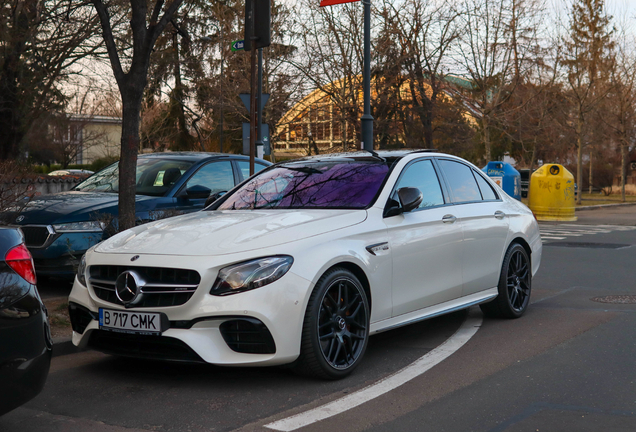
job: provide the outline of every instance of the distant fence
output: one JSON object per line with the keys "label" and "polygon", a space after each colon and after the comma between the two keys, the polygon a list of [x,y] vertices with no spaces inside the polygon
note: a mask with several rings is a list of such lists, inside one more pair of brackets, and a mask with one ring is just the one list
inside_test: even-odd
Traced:
{"label": "distant fence", "polygon": [[1,188],[15,188],[15,185],[20,184],[24,184],[27,192],[35,192],[35,195],[45,195],[67,191],[71,189],[80,182],[84,180],[87,177],[71,176],[62,176],[56,177],[43,175],[29,178],[15,179],[12,180],[12,185],[5,183],[0,185]]}

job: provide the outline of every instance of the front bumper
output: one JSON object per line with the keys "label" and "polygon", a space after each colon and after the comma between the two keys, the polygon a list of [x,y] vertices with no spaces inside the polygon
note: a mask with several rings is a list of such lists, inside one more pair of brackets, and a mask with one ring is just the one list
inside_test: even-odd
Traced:
{"label": "front bumper", "polygon": [[[88,347],[116,355],[177,361],[202,362],[220,365],[252,366],[286,364],[294,361],[299,356],[302,328],[307,299],[313,287],[309,281],[290,272],[274,283],[247,292],[226,296],[212,296],[209,292],[216,275],[216,271],[203,276],[198,288],[192,298],[184,304],[179,306],[148,308],[127,308],[104,301],[97,297],[92,289],[83,286],[76,279],[69,300],[73,329],[73,344],[82,347]],[[143,312],[158,312],[166,315],[170,325],[160,336],[124,334],[99,329],[98,315],[99,308]]]}
{"label": "front bumper", "polygon": [[100,232],[67,232],[54,234],[51,241],[39,247],[26,244],[33,257],[37,274],[43,276],[55,276],[72,278],[76,271],[80,259],[89,248],[102,241],[103,234]]}

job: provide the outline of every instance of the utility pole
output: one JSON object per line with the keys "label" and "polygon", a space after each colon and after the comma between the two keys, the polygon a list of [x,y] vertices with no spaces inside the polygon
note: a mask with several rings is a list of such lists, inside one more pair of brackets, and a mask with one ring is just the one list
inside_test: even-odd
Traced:
{"label": "utility pole", "polygon": [[254,164],[257,134],[260,140],[260,127],[257,128],[257,118],[261,117],[261,108],[257,101],[257,92],[260,103],[261,88],[259,84],[260,80],[257,81],[257,71],[256,67],[257,55],[257,49],[259,49],[260,64],[262,64],[262,53],[261,49],[270,45],[270,25],[271,17],[270,0],[246,0],[245,7],[245,27],[244,50],[250,50],[251,64],[250,119],[250,175],[254,175]]}
{"label": "utility pole", "polygon": [[361,137],[364,150],[373,151],[374,147],[373,140],[373,124],[374,120],[371,114],[370,103],[370,37],[371,4],[369,0],[362,0],[364,7],[364,61],[363,82],[364,90],[363,94],[364,110],[361,120]]}
{"label": "utility pole", "polygon": [[220,152],[223,153],[224,123],[224,92],[223,88],[224,84],[224,50],[225,48],[223,36],[223,23],[221,23],[220,29],[220,33],[221,45],[220,43],[221,51],[221,63],[220,67],[221,85],[221,95],[220,118],[220,125],[219,138]]}
{"label": "utility pole", "polygon": [[259,47],[258,52],[258,75],[257,79],[258,83],[257,95],[257,99],[256,103],[258,107],[257,122],[256,147],[255,146],[257,152],[260,145],[261,150],[263,148],[262,133],[262,106],[263,108],[262,99],[262,87],[263,65],[263,49]]}

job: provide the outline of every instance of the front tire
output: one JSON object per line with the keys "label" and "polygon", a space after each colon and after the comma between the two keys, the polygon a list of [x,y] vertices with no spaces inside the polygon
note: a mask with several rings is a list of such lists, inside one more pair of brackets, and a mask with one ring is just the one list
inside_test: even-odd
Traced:
{"label": "front tire", "polygon": [[333,268],[325,273],[318,282],[310,298],[304,320],[300,356],[294,369],[302,374],[325,379],[340,379],[350,374],[360,362],[368,346],[370,313],[367,296],[360,282],[354,274],[343,268]]}
{"label": "front tire", "polygon": [[528,308],[531,291],[531,282],[532,276],[530,259],[525,249],[519,243],[512,243],[505,255],[502,265],[498,287],[498,296],[493,301],[480,305],[481,310],[486,316],[504,318],[520,318]]}

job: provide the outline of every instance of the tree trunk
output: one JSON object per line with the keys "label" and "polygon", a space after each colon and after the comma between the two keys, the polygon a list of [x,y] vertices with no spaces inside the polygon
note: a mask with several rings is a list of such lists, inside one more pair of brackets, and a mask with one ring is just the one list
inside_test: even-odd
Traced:
{"label": "tree trunk", "polygon": [[590,148],[589,159],[589,194],[591,195],[593,192],[593,157],[592,148]]}
{"label": "tree trunk", "polygon": [[621,138],[621,201],[624,202],[626,201],[625,186],[626,184],[628,151],[627,144],[624,134]]}
{"label": "tree trunk", "polygon": [[140,115],[143,89],[146,83],[142,83],[141,92],[130,91],[123,94],[123,111],[121,145],[121,157],[119,163],[120,176],[119,193],[119,206],[118,210],[119,218],[119,232],[134,227],[136,218],[135,214],[136,171],[138,151],[140,144],[139,132],[140,124]]}
{"label": "tree trunk", "polygon": [[485,114],[482,119],[483,135],[483,140],[485,148],[485,158],[487,164],[491,159],[491,151],[490,134],[488,118]]}
{"label": "tree trunk", "polygon": [[583,145],[582,134],[583,119],[579,111],[579,116],[577,120],[576,130],[577,136],[577,172],[576,181],[578,186],[577,190],[577,194],[576,203],[580,205],[581,204],[582,186],[582,149]]}

